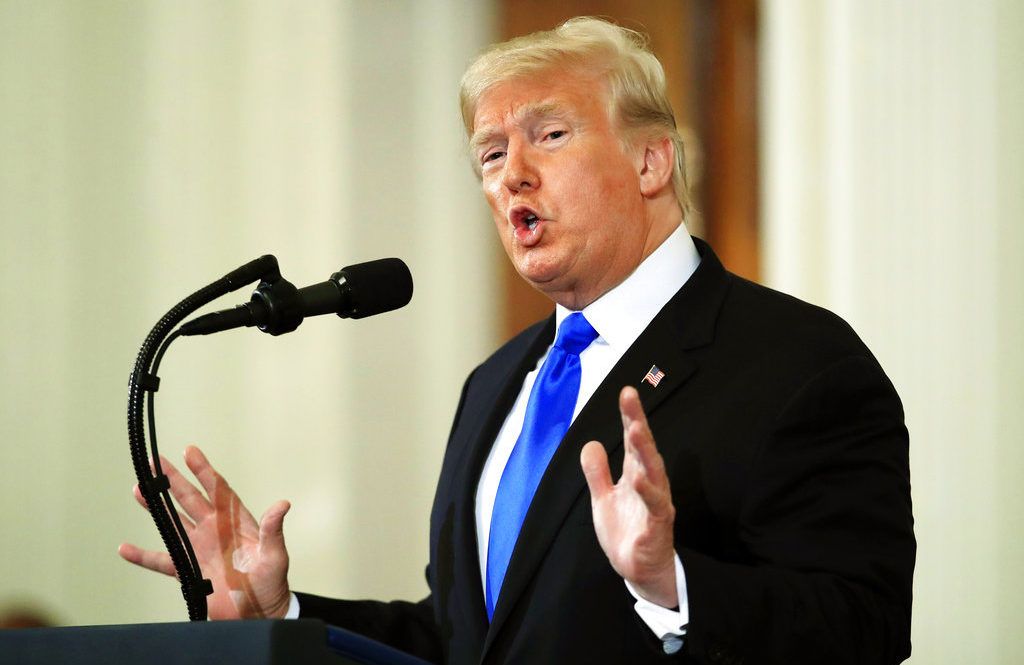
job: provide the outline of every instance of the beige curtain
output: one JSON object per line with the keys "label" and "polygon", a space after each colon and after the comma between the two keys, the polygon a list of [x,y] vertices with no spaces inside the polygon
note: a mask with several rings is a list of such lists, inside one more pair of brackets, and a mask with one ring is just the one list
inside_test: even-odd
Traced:
{"label": "beige curtain", "polygon": [[[295,504],[286,524],[295,587],[348,597],[419,598],[426,593],[427,519],[436,474],[463,377],[496,343],[493,262],[499,250],[476,182],[464,156],[456,95],[458,78],[471,56],[491,39],[488,3],[451,1],[149,1],[141,2],[0,0],[0,446],[0,608],[19,599],[38,605],[68,624],[183,620],[186,612],[174,581],[136,570],[117,559],[116,547],[123,539],[157,547],[156,530],[133,502],[124,413],[128,372],[147,330],[176,300],[257,255],[275,253],[286,277],[299,286],[323,280],[343,265],[394,254],[408,261],[417,283],[413,304],[401,311],[354,323],[321,316],[281,339],[246,330],[178,341],[165,359],[157,408],[161,450],[177,461],[186,443],[198,441],[258,515],[276,498],[289,498]],[[225,308],[249,297],[244,290],[218,304]]]}
{"label": "beige curtain", "polygon": [[1015,0],[928,1],[850,0],[768,0],[764,5],[763,154],[765,275],[770,284],[839,312],[856,328],[881,361],[903,398],[911,437],[912,486],[919,550],[915,584],[912,664],[1017,663],[1024,651],[1024,520],[1024,343],[1024,201],[1020,192],[1024,176],[1024,6]]}

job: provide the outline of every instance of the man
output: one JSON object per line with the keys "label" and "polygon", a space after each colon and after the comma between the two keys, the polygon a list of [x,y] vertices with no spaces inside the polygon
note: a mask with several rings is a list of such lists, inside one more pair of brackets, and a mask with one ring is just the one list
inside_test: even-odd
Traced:
{"label": "man", "polygon": [[[523,332],[475,369],[465,383],[447,447],[432,511],[428,597],[419,603],[333,600],[289,592],[282,522],[288,503],[272,505],[258,525],[197,449],[188,449],[185,460],[207,492],[205,497],[168,465],[174,495],[190,519],[185,525],[217,590],[210,602],[210,617],[317,616],[440,663],[640,663],[670,660],[705,663],[896,663],[909,655],[910,594],[915,550],[910,507],[907,438],[899,399],[875,359],[845,323],[827,312],[727,274],[708,246],[690,238],[683,223],[688,208],[681,144],[666,97],[661,66],[634,33],[595,19],[575,19],[555,30],[497,45],[473,63],[463,79],[461,98],[470,147],[500,238],[519,274],[556,303],[555,315]],[[120,554],[136,564],[173,574],[167,555],[123,545]],[[217,537],[228,514],[244,516],[230,538]]]}

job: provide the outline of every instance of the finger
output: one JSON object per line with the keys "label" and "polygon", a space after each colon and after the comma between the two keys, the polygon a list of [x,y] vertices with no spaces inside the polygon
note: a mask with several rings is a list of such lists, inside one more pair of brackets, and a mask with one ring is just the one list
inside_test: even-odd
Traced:
{"label": "finger", "polygon": [[632,425],[639,420],[646,426],[646,418],[636,389],[630,386],[626,386],[620,391],[619,402],[620,413],[623,425],[623,434],[625,453],[623,465],[623,477],[629,478],[642,471],[642,466],[636,448],[636,440],[628,434]]}
{"label": "finger", "polygon": [[257,525],[252,515],[228,483],[225,478],[218,473],[210,463],[202,451],[197,446],[188,446],[185,451],[185,458],[186,464],[199,481],[206,492],[215,511],[223,511],[227,514],[236,515],[240,518],[239,524],[241,528],[255,532]]}
{"label": "finger", "polygon": [[[141,507],[148,511],[149,509],[147,502],[142,494],[138,484],[133,487],[133,495]],[[195,527],[194,523],[186,517],[182,517],[179,512],[179,518],[186,532],[190,536]]]}
{"label": "finger", "polygon": [[663,459],[658,451],[652,434],[645,422],[633,421],[625,436],[631,443],[631,449],[643,473],[655,483],[668,483]]}
{"label": "finger", "polygon": [[196,446],[191,445],[186,447],[184,454],[184,458],[187,466],[198,480],[210,499],[213,499],[221,484],[227,486],[226,482],[214,468],[200,449]]}
{"label": "finger", "polygon": [[171,462],[161,455],[161,465],[169,481],[171,494],[189,517],[198,522],[208,515],[213,509],[212,504],[199,491]]}
{"label": "finger", "polygon": [[118,551],[119,555],[125,560],[146,569],[164,574],[173,577],[177,575],[170,557],[167,553],[148,550],[145,550],[129,543],[124,543],[119,546]]}
{"label": "finger", "polygon": [[612,491],[613,487],[606,450],[600,442],[592,441],[584,446],[581,452],[580,461],[593,500],[599,500]]}
{"label": "finger", "polygon": [[148,511],[148,506],[141,492],[140,486],[136,483],[133,487],[133,494],[136,500],[142,508]]}
{"label": "finger", "polygon": [[656,517],[664,517],[670,515],[672,510],[670,487],[663,460],[656,449],[653,438],[643,422],[634,421],[627,432],[627,438],[632,439],[638,467],[636,472],[630,476],[629,483],[641,498],[652,515]]}
{"label": "finger", "polygon": [[262,516],[259,527],[259,539],[261,548],[269,548],[285,550],[283,531],[283,521],[285,516],[289,511],[292,505],[287,501],[282,500],[275,503]]}
{"label": "finger", "polygon": [[660,456],[657,451],[653,435],[651,431],[638,394],[635,388],[627,386],[621,390],[619,404],[624,426],[624,439],[627,452],[635,456],[647,474],[664,475],[664,466]]}
{"label": "finger", "polygon": [[619,402],[619,406],[623,421],[624,429],[628,429],[629,425],[635,421],[640,421],[647,427],[647,420],[637,390],[631,386],[626,386],[620,391]]}
{"label": "finger", "polygon": [[620,410],[625,428],[624,437],[627,459],[624,464],[624,474],[650,510],[655,514],[662,514],[669,510],[671,492],[663,458],[658,451],[638,394],[635,388],[626,386],[620,393]]}

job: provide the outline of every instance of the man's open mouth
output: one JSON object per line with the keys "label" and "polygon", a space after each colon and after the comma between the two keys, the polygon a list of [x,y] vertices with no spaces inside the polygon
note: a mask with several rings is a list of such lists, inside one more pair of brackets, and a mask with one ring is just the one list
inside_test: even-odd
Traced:
{"label": "man's open mouth", "polygon": [[539,212],[529,207],[520,205],[512,208],[509,212],[508,218],[513,228],[513,233],[519,244],[525,247],[531,247],[539,243],[542,235],[545,220]]}
{"label": "man's open mouth", "polygon": [[518,229],[523,226],[526,230],[533,231],[542,220],[540,214],[533,209],[523,205],[519,205],[512,208],[509,212],[509,221]]}

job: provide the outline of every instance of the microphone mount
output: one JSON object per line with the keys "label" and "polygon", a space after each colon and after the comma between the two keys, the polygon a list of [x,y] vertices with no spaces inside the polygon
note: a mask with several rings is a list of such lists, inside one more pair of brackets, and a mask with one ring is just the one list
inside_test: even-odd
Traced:
{"label": "microphone mount", "polygon": [[386,258],[348,266],[331,275],[329,280],[298,289],[279,275],[263,279],[252,295],[249,301],[233,308],[202,315],[183,324],[179,330],[185,336],[210,334],[239,327],[255,327],[264,332],[276,336],[294,331],[306,317],[334,313],[343,318],[363,318],[402,307],[410,301],[413,289],[411,274],[404,262],[396,258]]}
{"label": "microphone mount", "polygon": [[[143,342],[129,380],[128,413],[128,434],[133,465],[140,490],[175,568],[191,621],[203,621],[208,617],[206,596],[214,592],[210,580],[203,578],[199,563],[170,495],[170,483],[163,471],[158,451],[154,410],[155,394],[161,386],[157,371],[168,346],[179,336],[205,334],[243,326],[254,326],[274,336],[294,331],[306,316],[334,313],[343,318],[362,318],[402,307],[412,298],[412,279],[407,266],[397,258],[384,259],[348,266],[333,274],[329,280],[300,289],[282,277],[275,257],[266,255],[242,266],[180,301],[160,319]],[[198,309],[257,280],[259,284],[248,302],[234,308],[201,316],[177,327]],[[143,410],[147,410],[150,447],[147,455]]]}
{"label": "microphone mount", "polygon": [[[171,331],[188,316],[201,307],[258,279],[270,283],[281,282],[277,259],[270,255],[265,255],[242,266],[190,295],[171,308],[154,326],[142,344],[130,377],[127,413],[128,437],[133,466],[142,496],[175,568],[191,621],[204,621],[207,617],[206,596],[213,592],[211,581],[203,578],[196,556],[169,493],[169,481],[162,469],[157,445],[153,401],[161,383],[156,373],[163,355],[180,333]],[[144,407],[148,412],[151,458],[147,455],[143,416]]]}

